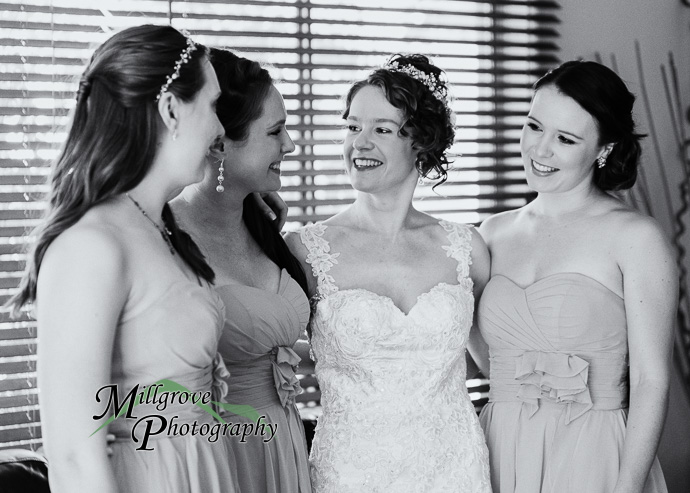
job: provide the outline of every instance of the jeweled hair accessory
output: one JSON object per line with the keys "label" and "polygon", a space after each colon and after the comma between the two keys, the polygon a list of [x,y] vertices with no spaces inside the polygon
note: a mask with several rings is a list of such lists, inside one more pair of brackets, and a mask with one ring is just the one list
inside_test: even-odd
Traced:
{"label": "jeweled hair accessory", "polygon": [[446,105],[448,104],[448,93],[447,89],[434,74],[424,72],[411,65],[400,65],[396,60],[383,66],[383,69],[393,72],[402,73],[424,84],[431,92],[434,97]]}
{"label": "jeweled hair accessory", "polygon": [[181,53],[180,57],[176,62],[173,73],[167,77],[165,84],[163,84],[155,100],[158,101],[168,90],[173,81],[179,77],[182,66],[188,62],[193,52],[197,49],[197,45],[191,38],[186,36],[187,46]]}

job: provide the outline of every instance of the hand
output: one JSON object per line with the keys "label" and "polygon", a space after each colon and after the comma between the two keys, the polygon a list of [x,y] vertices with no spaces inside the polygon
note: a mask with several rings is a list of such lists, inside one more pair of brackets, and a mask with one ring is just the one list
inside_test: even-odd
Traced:
{"label": "hand", "polygon": [[277,192],[259,193],[254,192],[253,196],[261,211],[272,221],[273,221],[278,231],[282,230],[288,215],[288,207]]}

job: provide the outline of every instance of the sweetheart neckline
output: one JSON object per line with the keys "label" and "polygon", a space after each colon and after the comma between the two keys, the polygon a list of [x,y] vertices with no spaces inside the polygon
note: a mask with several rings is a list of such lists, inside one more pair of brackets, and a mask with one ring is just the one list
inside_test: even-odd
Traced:
{"label": "sweetheart neckline", "polygon": [[217,290],[225,288],[246,288],[256,290],[278,296],[282,296],[282,294],[289,283],[290,279],[295,280],[289,274],[286,268],[281,268],[280,271],[278,288],[275,292],[270,290],[254,286],[251,286],[239,283],[227,283],[222,285],[214,286],[213,285],[213,289]]}
{"label": "sweetheart neckline", "polygon": [[123,315],[120,323],[126,323],[139,316],[144,313],[157,303],[167,298],[172,291],[177,289],[181,286],[186,289],[197,291],[201,290],[202,295],[205,295],[206,301],[212,302],[219,313],[223,313],[223,302],[219,295],[215,292],[211,286],[207,285],[201,285],[189,279],[179,279],[172,282],[163,290],[156,297],[143,307],[139,307],[135,310]]}
{"label": "sweetheart neckline", "polygon": [[322,297],[319,301],[322,301],[338,293],[349,292],[361,292],[370,294],[389,303],[393,307],[402,315],[407,319],[410,315],[419,304],[422,299],[441,287],[462,287],[462,284],[453,284],[443,281],[441,281],[427,290],[419,294],[414,303],[407,312],[403,311],[392,299],[392,298],[386,295],[380,294],[365,288],[356,288],[338,289],[335,291]]}
{"label": "sweetheart neckline", "polygon": [[624,301],[624,298],[608,287],[599,281],[585,274],[574,272],[561,272],[559,273],[549,274],[530,283],[523,287],[507,276],[500,274],[493,275],[487,284],[496,277],[500,277],[505,279],[522,291],[526,291],[531,288],[540,283],[559,276],[572,276],[581,277],[590,281],[600,286],[618,298]]}

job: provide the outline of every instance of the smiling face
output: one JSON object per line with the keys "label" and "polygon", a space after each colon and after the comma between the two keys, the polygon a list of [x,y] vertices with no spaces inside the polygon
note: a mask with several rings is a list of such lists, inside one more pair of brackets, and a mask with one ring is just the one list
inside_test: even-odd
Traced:
{"label": "smiling face", "polygon": [[528,184],[534,191],[552,193],[566,192],[578,188],[594,187],[592,179],[595,162],[599,156],[608,154],[610,147],[599,144],[599,132],[595,119],[571,98],[560,93],[556,87],[550,85],[538,89],[533,98],[530,111],[523,129],[520,142],[522,157]]}
{"label": "smiling face", "polygon": [[284,155],[294,151],[295,147],[293,142],[287,133],[285,125],[287,116],[282,97],[275,87],[272,85],[263,103],[261,116],[250,124],[246,140],[241,142],[233,141],[226,138],[225,171],[225,185],[241,188],[242,193],[277,191],[281,188],[280,175],[280,164]]}
{"label": "smiling face", "polygon": [[350,177],[351,183],[356,190],[371,193],[393,189],[397,184],[411,182],[416,183],[418,174],[414,164],[418,153],[413,149],[411,138],[400,135],[399,130],[404,124],[404,113],[387,102],[383,89],[373,86],[365,86],[356,93],[352,100],[346,122],[347,132],[344,142],[344,154],[346,169]]}

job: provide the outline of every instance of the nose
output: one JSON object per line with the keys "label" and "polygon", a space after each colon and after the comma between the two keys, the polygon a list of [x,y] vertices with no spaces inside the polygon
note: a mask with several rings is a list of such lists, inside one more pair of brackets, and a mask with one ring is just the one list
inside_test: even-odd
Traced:
{"label": "nose", "polygon": [[220,121],[216,114],[215,119],[216,123],[215,128],[217,139],[221,139],[225,135],[225,131],[223,126]]}
{"label": "nose", "polygon": [[372,142],[370,138],[369,132],[363,130],[354,138],[352,146],[356,150],[363,150],[372,148]]}
{"label": "nose", "polygon": [[285,139],[283,140],[282,147],[282,151],[284,154],[288,154],[293,152],[295,150],[295,146],[294,142],[290,136],[286,131],[285,134]]}
{"label": "nose", "polygon": [[534,152],[535,156],[546,157],[550,156],[552,151],[550,138],[545,134],[538,137],[533,147]]}

